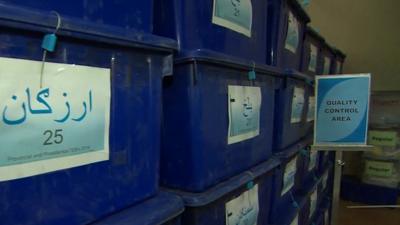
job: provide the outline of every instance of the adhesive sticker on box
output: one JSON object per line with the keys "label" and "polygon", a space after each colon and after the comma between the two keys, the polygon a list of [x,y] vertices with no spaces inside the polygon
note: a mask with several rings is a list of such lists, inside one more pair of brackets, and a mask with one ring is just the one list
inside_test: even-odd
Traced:
{"label": "adhesive sticker on box", "polygon": [[299,217],[297,214],[296,216],[292,221],[290,224],[291,225],[299,225]]}
{"label": "adhesive sticker on box", "polygon": [[286,49],[294,53],[296,53],[299,43],[299,23],[297,19],[291,11],[289,11],[288,16],[288,23],[286,39],[285,44],[285,49]]}
{"label": "adhesive sticker on box", "polygon": [[370,160],[366,160],[365,163],[365,174],[369,176],[372,176],[385,178],[392,177],[394,173],[395,169],[394,162],[374,161]]}
{"label": "adhesive sticker on box", "polygon": [[318,193],[317,190],[314,190],[310,197],[310,205],[309,218],[313,218],[312,217],[314,214],[316,210],[317,206]]}
{"label": "adhesive sticker on box", "polygon": [[226,225],[257,225],[259,210],[258,187],[256,184],[253,188],[241,194],[241,195],[225,204],[226,218]]}
{"label": "adhesive sticker on box", "polygon": [[324,213],[324,221],[325,221],[324,225],[330,225],[329,212],[329,210],[326,210]]}
{"label": "adhesive sticker on box", "polygon": [[315,98],[314,96],[310,96],[309,99],[308,104],[307,121],[308,122],[310,122],[314,120],[315,118]]}
{"label": "adhesive sticker on box", "polygon": [[294,188],[295,180],[297,165],[297,156],[296,156],[289,162],[287,164],[285,168],[283,179],[283,183],[282,187],[281,196],[285,195],[293,186]]}
{"label": "adhesive sticker on box", "polygon": [[329,171],[325,172],[325,173],[322,178],[322,187],[324,191],[327,187],[329,175]]}
{"label": "adhesive sticker on box", "polygon": [[261,90],[260,87],[242,86],[228,86],[228,107],[229,123],[228,140],[228,144],[232,144],[255,137],[259,135],[260,123],[261,94]]}
{"label": "adhesive sticker on box", "polygon": [[317,46],[314,45],[310,43],[310,55],[308,69],[309,71],[316,72],[317,64],[317,60],[318,50]]}
{"label": "adhesive sticker on box", "polygon": [[310,159],[308,167],[308,171],[310,171],[316,168],[317,163],[318,159],[318,152],[316,151],[310,151]]}
{"label": "adhesive sticker on box", "polygon": [[109,159],[109,125],[111,92],[110,87],[110,69],[46,62],[41,77],[41,70],[42,62],[27,60],[7,58],[0,58],[0,108],[2,113],[0,123],[0,141],[1,145],[0,158],[0,181],[16,179],[79,166],[107,160]]}
{"label": "adhesive sticker on box", "polygon": [[325,56],[324,59],[323,75],[324,74],[330,74],[331,60],[329,57]]}
{"label": "adhesive sticker on box", "polygon": [[395,131],[384,131],[372,130],[368,132],[368,142],[370,145],[388,147],[396,147],[398,141],[397,132]]}
{"label": "adhesive sticker on box", "polygon": [[336,74],[341,74],[341,70],[342,66],[343,63],[341,61],[337,61],[336,68]]}
{"label": "adhesive sticker on box", "polygon": [[295,86],[293,93],[291,112],[291,123],[296,123],[301,122],[303,113],[305,98],[305,92],[304,88],[296,87]]}
{"label": "adhesive sticker on box", "polygon": [[245,35],[251,38],[253,12],[251,0],[214,0],[213,8],[213,12],[212,23],[217,25],[222,26],[237,32]]}

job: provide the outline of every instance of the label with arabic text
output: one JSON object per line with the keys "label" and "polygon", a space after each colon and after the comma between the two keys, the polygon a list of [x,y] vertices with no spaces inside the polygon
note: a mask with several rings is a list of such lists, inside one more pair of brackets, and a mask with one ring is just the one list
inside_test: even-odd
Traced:
{"label": "label with arabic text", "polygon": [[0,58],[0,108],[1,112],[0,127],[0,181],[11,180],[84,165],[109,159],[109,125],[111,92],[110,87],[110,69],[57,63],[45,63],[43,73],[41,71],[42,62],[27,60],[7,58]]}

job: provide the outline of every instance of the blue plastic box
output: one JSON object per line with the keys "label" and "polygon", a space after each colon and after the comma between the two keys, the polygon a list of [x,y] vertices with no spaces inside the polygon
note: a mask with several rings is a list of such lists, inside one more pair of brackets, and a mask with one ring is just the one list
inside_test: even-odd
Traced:
{"label": "blue plastic box", "polygon": [[335,74],[334,68],[335,58],[335,52],[333,48],[330,45],[325,42],[321,51],[321,56],[318,63],[319,67],[318,71],[320,72],[320,75],[326,75]]}
{"label": "blue plastic box", "polygon": [[[94,1],[71,0],[65,1],[57,1],[17,0],[1,0],[0,3],[1,7],[16,8],[23,8],[29,11],[37,11],[44,15],[49,14],[55,15],[54,11],[60,15],[62,23],[66,18],[75,20],[75,22],[80,23],[83,29],[93,29],[93,24],[114,26],[125,29],[133,29],[148,33],[152,31],[153,23],[153,0],[148,0],[144,1],[138,0],[122,0],[116,1],[112,0]],[[51,20],[53,26],[57,25],[57,20]]]}
{"label": "blue plastic box", "polygon": [[320,174],[324,173],[324,172],[332,162],[332,160],[330,160],[330,157],[331,155],[329,151],[320,151],[319,154],[319,160],[318,173]]}
{"label": "blue plastic box", "polygon": [[315,112],[315,105],[316,105],[314,80],[313,79],[307,87],[307,93],[308,95],[306,101],[306,110],[307,110],[304,128],[304,133],[307,135],[313,135],[314,128]]}
{"label": "blue plastic box", "polygon": [[304,140],[292,146],[275,155],[281,162],[274,174],[274,177],[272,189],[272,207],[270,213],[270,224],[276,224],[286,212],[289,209],[297,207],[296,201],[297,193],[299,182],[298,180],[300,177],[298,172],[300,168],[300,150],[304,148],[307,144]]}
{"label": "blue plastic box", "polygon": [[376,205],[397,205],[397,201],[400,193],[399,189],[393,188],[384,187],[362,183],[358,178],[350,176],[343,176],[341,186],[341,192],[340,194],[342,199],[348,201],[357,202],[365,204]]}
{"label": "blue plastic box", "polygon": [[304,196],[300,195],[296,195],[293,200],[291,205],[283,209],[279,213],[279,215],[275,215],[274,220],[269,221],[269,225],[303,225],[302,220],[301,222],[302,217],[301,214],[304,210],[305,205],[306,207],[306,201],[308,199]]}
{"label": "blue plastic box", "polygon": [[320,209],[319,199],[320,197],[318,194],[318,185],[319,184],[315,183],[311,186],[307,186],[310,188],[308,193],[306,193],[306,202],[300,213],[300,220],[302,224],[311,224],[316,218]]}
{"label": "blue plastic box", "polygon": [[277,160],[271,159],[257,166],[226,181],[222,182],[202,193],[194,193],[171,190],[183,198],[186,209],[182,216],[182,224],[199,225],[207,225],[211,224],[215,225],[236,224],[253,224],[268,225],[268,215],[271,204],[271,185],[274,168],[280,163]]}
{"label": "blue plastic box", "polygon": [[[58,33],[58,41],[55,52],[48,52],[46,62],[80,65],[103,68],[111,68],[111,104],[109,136],[109,160],[20,179],[0,182],[0,210],[1,225],[29,225],[33,224],[50,225],[78,225],[87,224],[157,194],[158,188],[162,99],[161,92],[163,75],[167,75],[172,66],[172,49],[177,47],[174,41],[141,34],[142,40],[117,36],[120,32],[116,30],[114,38],[109,37],[107,32],[98,29],[94,35],[91,28],[87,32],[71,30],[81,25],[65,19]],[[0,40],[2,44],[0,57],[41,61],[43,53],[41,46],[43,34],[53,32],[53,24],[56,19],[54,15],[49,16],[0,6],[0,25],[2,29]]]}
{"label": "blue plastic box", "polygon": [[332,201],[330,200],[325,200],[321,205],[320,214],[322,218],[322,224],[325,225],[331,225],[332,217]]}
{"label": "blue plastic box", "polygon": [[181,225],[181,215],[184,210],[183,200],[179,197],[170,193],[164,192],[160,192],[158,195],[134,206],[125,209],[91,224],[94,225]]}
{"label": "blue plastic box", "polygon": [[297,191],[303,193],[308,190],[306,189],[308,184],[315,182],[319,180],[318,167],[319,166],[318,161],[319,155],[317,151],[311,151],[309,144],[308,146],[300,151],[299,158],[299,170],[297,171],[298,175],[297,184],[296,183]]}
{"label": "blue plastic box", "polygon": [[199,50],[210,50],[262,64],[266,62],[266,52],[262,49],[266,49],[267,9],[267,2],[270,0],[245,0],[237,1],[215,0],[203,0],[199,1],[189,0],[155,0],[155,34],[171,38],[177,40],[179,44],[180,53],[186,54],[187,51]]}
{"label": "blue plastic box", "polygon": [[[226,58],[213,52],[201,51],[195,51],[186,56],[175,61],[174,76],[164,80],[164,123],[161,168],[161,184],[166,187],[195,192],[201,192],[214,185],[246,170],[270,158],[272,154],[272,143],[275,84],[279,73],[272,68],[254,65],[250,62]],[[255,72],[256,76],[254,80],[248,78]]]}
{"label": "blue plastic box", "polygon": [[346,56],[341,50],[337,49],[335,49],[335,55],[334,72],[336,74],[343,74],[343,67],[345,62]]}
{"label": "blue plastic box", "polygon": [[303,48],[303,41],[306,25],[311,20],[297,0],[274,0],[268,2],[268,6],[267,19],[268,23],[267,28],[267,64],[280,67],[281,68],[299,70],[301,69],[301,59]]}
{"label": "blue plastic box", "polygon": [[310,77],[306,75],[292,71],[287,71],[287,76],[281,83],[276,95],[276,104],[274,124],[274,139],[273,148],[274,152],[278,152],[296,143],[309,134],[312,121],[307,122],[307,115],[309,98],[312,89],[310,86],[312,81]]}
{"label": "blue plastic box", "polygon": [[320,212],[318,212],[318,213],[314,219],[314,221],[313,221],[308,225],[324,225],[324,215]]}
{"label": "blue plastic box", "polygon": [[304,39],[303,45],[302,62],[302,66],[300,71],[309,75],[313,76],[321,74],[318,67],[318,63],[321,59],[321,51],[325,41],[323,37],[316,31],[312,28],[311,27],[307,27]]}
{"label": "blue plastic box", "polygon": [[319,177],[320,177],[319,187],[318,187],[320,199],[318,200],[322,203],[325,199],[327,201],[332,200],[333,191],[334,177],[334,168],[333,164],[330,164],[325,170],[323,173],[321,173]]}

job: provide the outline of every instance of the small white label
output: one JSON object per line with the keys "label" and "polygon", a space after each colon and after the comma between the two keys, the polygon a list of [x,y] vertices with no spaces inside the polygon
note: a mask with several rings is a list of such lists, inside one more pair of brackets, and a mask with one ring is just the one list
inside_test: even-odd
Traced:
{"label": "small white label", "polygon": [[336,66],[336,74],[341,74],[342,62],[341,61],[337,61]]}
{"label": "small white label", "polygon": [[291,112],[291,123],[296,123],[301,122],[303,113],[305,98],[305,92],[304,88],[299,87],[295,87],[293,92]]}
{"label": "small white label", "polygon": [[225,207],[226,209],[226,225],[257,225],[259,210],[258,187],[256,184],[253,188],[243,193],[236,198],[226,203]]}
{"label": "small white label", "polygon": [[281,196],[285,195],[288,191],[294,187],[295,181],[296,172],[297,168],[297,156],[296,156],[289,162],[287,164],[285,168],[283,180],[283,185],[281,193]]}
{"label": "small white label", "polygon": [[325,172],[322,178],[322,187],[324,191],[327,187],[329,175],[329,170]]}
{"label": "small white label", "polygon": [[307,122],[309,122],[314,121],[315,115],[315,98],[314,96],[310,96],[309,98],[308,105]]}
{"label": "small white label", "polygon": [[228,107],[229,123],[228,140],[228,144],[233,144],[245,140],[250,139],[259,135],[260,117],[261,100],[262,100],[260,87],[242,86],[228,86]]}
{"label": "small white label", "polygon": [[310,55],[308,69],[309,71],[316,72],[317,64],[318,49],[317,46],[316,46],[311,43],[310,44]]}
{"label": "small white label", "polygon": [[287,34],[285,44],[285,49],[286,49],[294,53],[298,52],[297,51],[298,46],[299,42],[299,23],[297,19],[291,11],[289,11],[288,16],[288,23]]}
{"label": "small white label", "polygon": [[290,224],[291,225],[299,225],[299,218],[298,214],[297,214]]}
{"label": "small white label", "polygon": [[325,221],[324,225],[330,225],[329,210],[328,208],[324,213],[324,221]]}
{"label": "small white label", "polygon": [[214,0],[213,8],[213,12],[212,23],[217,25],[222,26],[237,32],[245,35],[251,38],[253,12],[252,8],[252,4],[251,0]]}
{"label": "small white label", "polygon": [[310,171],[316,168],[317,163],[318,159],[318,152],[316,151],[310,151],[310,159],[308,167],[308,171]]}
{"label": "small white label", "polygon": [[2,113],[0,124],[0,181],[6,181],[89,164],[109,159],[109,127],[111,91],[110,86],[110,69],[46,62],[44,66],[42,88],[40,84],[40,78],[42,62],[27,60],[7,58],[0,58],[0,109]]}
{"label": "small white label", "polygon": [[331,63],[331,59],[329,57],[325,56],[324,59],[324,67],[323,74],[330,74]]}
{"label": "small white label", "polygon": [[311,195],[310,198],[310,205],[309,218],[313,218],[311,217],[313,216],[315,212],[317,207],[317,203],[318,195],[317,189],[315,189]]}

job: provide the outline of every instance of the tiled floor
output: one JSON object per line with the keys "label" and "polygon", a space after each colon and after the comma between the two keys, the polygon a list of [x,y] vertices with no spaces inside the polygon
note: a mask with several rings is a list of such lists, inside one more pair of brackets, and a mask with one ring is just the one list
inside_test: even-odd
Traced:
{"label": "tiled floor", "polygon": [[338,223],[335,225],[400,225],[400,208],[394,209],[386,209],[388,208],[380,209],[349,209],[345,207],[350,206],[359,205],[361,204],[355,203],[342,201],[340,204],[339,216],[338,217]]}

